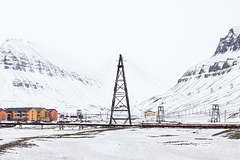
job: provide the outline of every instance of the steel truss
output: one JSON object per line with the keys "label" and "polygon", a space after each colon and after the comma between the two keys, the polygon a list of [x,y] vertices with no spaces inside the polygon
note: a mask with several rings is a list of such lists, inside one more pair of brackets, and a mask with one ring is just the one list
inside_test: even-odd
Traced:
{"label": "steel truss", "polygon": [[126,124],[128,120],[130,125],[132,124],[131,119],[130,109],[128,93],[127,87],[125,74],[123,62],[123,58],[121,54],[120,54],[118,63],[118,67],[117,72],[116,79],[115,83],[113,96],[111,110],[110,120],[109,124],[112,124],[113,122],[117,125],[117,121],[123,120],[125,122],[122,124]]}

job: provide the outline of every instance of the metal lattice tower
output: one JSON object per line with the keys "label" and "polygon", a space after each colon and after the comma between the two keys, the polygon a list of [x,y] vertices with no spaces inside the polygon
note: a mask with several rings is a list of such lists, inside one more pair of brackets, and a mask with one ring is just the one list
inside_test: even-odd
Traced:
{"label": "metal lattice tower", "polygon": [[217,104],[213,104],[212,109],[211,122],[214,122],[212,123],[216,122],[220,122],[220,114],[219,105]]}
{"label": "metal lattice tower", "polygon": [[158,106],[157,118],[157,122],[160,123],[165,121],[164,111],[164,107],[162,106]]}
{"label": "metal lattice tower", "polygon": [[117,72],[115,84],[113,96],[111,110],[110,120],[109,124],[112,124],[113,120],[117,125],[117,121],[120,120],[124,120],[124,123],[125,125],[128,120],[130,125],[131,125],[131,118],[129,101],[127,87],[124,69],[123,60],[122,55],[120,54],[118,63],[118,67]]}

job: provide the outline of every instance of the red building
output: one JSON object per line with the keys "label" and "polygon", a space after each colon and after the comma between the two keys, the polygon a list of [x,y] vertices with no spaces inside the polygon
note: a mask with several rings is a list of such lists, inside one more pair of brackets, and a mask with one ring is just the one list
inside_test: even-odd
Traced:
{"label": "red building", "polygon": [[57,121],[57,111],[54,109],[48,109],[47,111],[49,112],[50,116],[50,121]]}
{"label": "red building", "polygon": [[0,121],[5,120],[7,120],[8,116],[8,115],[4,110],[0,109]]}

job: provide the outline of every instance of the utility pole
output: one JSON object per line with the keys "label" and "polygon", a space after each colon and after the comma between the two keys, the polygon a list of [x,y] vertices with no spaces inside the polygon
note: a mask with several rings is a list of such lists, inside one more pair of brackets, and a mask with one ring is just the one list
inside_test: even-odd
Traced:
{"label": "utility pole", "polygon": [[82,122],[83,114],[82,116],[82,111],[83,110],[79,109],[77,111],[77,119],[81,122]]}
{"label": "utility pole", "polygon": [[[116,125],[118,120],[124,120],[124,123],[125,125],[128,120],[130,125],[132,124],[131,120],[130,107],[128,95],[125,73],[124,69],[123,58],[121,54],[120,54],[117,68],[118,66],[117,72],[116,79],[115,83],[113,96],[111,109],[110,120],[109,124],[112,124],[113,120]],[[123,116],[122,112],[123,113],[127,113],[127,115],[124,115],[126,117],[120,117]],[[120,115],[121,113],[122,115]],[[118,113],[120,114],[117,114]]]}
{"label": "utility pole", "polygon": [[157,122],[160,123],[165,121],[164,111],[164,107],[162,106],[158,106],[157,118]]}
{"label": "utility pole", "polygon": [[224,121],[226,124],[226,119],[227,113],[225,109],[224,114]]}
{"label": "utility pole", "polygon": [[217,104],[213,104],[212,109],[211,121],[212,123],[216,122],[220,122],[220,114],[219,105]]}

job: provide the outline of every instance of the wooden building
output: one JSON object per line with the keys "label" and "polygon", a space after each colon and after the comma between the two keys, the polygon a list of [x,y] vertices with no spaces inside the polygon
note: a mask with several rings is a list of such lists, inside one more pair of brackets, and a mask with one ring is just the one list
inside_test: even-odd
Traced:
{"label": "wooden building", "polygon": [[38,112],[37,111],[35,108],[33,108],[27,111],[27,117],[28,121],[37,121]]}
{"label": "wooden building", "polygon": [[38,113],[37,120],[40,121],[50,121],[50,115],[49,111],[45,108],[34,108],[36,109]]}
{"label": "wooden building", "polygon": [[[3,111],[5,111],[7,115],[7,119],[11,121],[56,121],[57,119],[57,111],[54,109],[47,110],[46,108],[38,107],[26,107],[24,108],[7,108],[7,109]],[[1,112],[3,110],[1,109],[0,109]]]}
{"label": "wooden building", "polygon": [[26,108],[8,108],[4,111],[8,114],[8,120],[13,121],[11,120],[16,121],[27,121],[26,110]]}
{"label": "wooden building", "polygon": [[35,108],[31,107],[27,107],[23,108],[8,108],[5,110],[8,116],[7,119],[11,121],[13,120],[14,121],[37,121],[37,110]]}
{"label": "wooden building", "polygon": [[50,121],[57,121],[57,110],[53,109],[48,109],[48,110],[50,114]]}
{"label": "wooden building", "polygon": [[5,120],[7,120],[7,113],[2,109],[0,109],[0,121]]}

